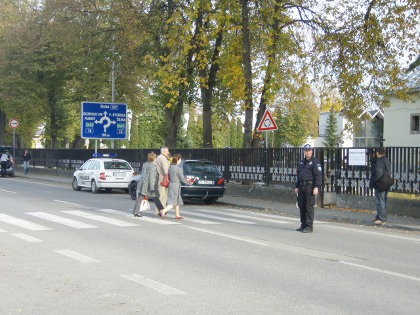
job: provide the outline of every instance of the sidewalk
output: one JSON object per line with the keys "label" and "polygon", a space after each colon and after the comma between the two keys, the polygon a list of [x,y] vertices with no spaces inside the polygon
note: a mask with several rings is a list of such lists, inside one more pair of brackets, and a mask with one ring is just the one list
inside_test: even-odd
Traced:
{"label": "sidewalk", "polygon": [[[374,229],[380,229],[399,230],[399,232],[420,234],[420,219],[402,216],[388,215],[388,221],[386,225],[382,226],[374,226],[373,221],[375,215],[375,211],[358,210],[354,209],[320,208],[315,208],[315,226],[317,220],[322,221],[341,223],[347,225],[370,226]],[[280,203],[251,198],[245,196],[231,195],[227,189],[223,198],[219,199],[215,205],[237,207],[248,210],[260,211],[268,213],[273,213],[299,219],[299,211],[294,204],[288,203]],[[67,186],[71,189],[71,177],[65,176],[57,176],[40,174],[39,172],[30,172],[25,176],[22,171],[17,170],[15,179],[20,180],[33,180],[43,182],[52,182]],[[298,228],[299,222],[296,223]]]}

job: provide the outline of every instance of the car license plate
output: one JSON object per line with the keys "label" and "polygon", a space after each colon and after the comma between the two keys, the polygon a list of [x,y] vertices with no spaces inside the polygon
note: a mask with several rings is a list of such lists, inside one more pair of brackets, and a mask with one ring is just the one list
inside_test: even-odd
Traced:
{"label": "car license plate", "polygon": [[114,172],[113,175],[115,177],[125,177],[125,173],[119,172],[120,173]]}
{"label": "car license plate", "polygon": [[213,184],[213,181],[209,180],[200,180],[199,179],[198,184],[206,185],[210,185]]}

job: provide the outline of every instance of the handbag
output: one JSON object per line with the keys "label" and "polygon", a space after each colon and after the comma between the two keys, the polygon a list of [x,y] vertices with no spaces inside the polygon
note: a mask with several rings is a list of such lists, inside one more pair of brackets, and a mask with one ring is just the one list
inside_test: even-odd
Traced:
{"label": "handbag", "polygon": [[169,186],[170,179],[169,178],[169,173],[165,175],[161,183],[159,184],[162,186],[166,188],[170,187]]}
{"label": "handbag", "polygon": [[383,174],[383,176],[376,181],[376,185],[375,185],[379,192],[383,192],[389,189],[394,183],[394,180],[387,172]]}
{"label": "handbag", "polygon": [[150,210],[150,205],[148,201],[146,195],[141,202],[139,211],[146,211]]}

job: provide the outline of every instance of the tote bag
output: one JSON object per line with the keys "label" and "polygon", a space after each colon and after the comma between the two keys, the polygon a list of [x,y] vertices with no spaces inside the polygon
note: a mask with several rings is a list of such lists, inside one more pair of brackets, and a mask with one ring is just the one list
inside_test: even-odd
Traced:
{"label": "tote bag", "polygon": [[139,211],[140,210],[141,211],[146,211],[150,210],[150,205],[147,199],[143,199],[141,202]]}

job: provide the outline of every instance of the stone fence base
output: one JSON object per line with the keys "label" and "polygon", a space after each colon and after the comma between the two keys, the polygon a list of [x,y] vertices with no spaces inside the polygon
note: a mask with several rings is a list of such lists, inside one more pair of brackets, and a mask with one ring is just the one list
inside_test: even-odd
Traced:
{"label": "stone fence base", "polygon": [[[294,192],[294,188],[289,186],[268,186],[270,187],[255,185],[227,184],[226,194],[240,196],[245,196],[248,198],[259,199],[276,202],[285,203],[296,203],[296,196]],[[331,193],[324,193],[324,205],[332,205],[341,208],[368,210],[376,211],[376,207],[375,196],[359,196]],[[420,218],[420,200],[413,200],[394,198],[388,198],[387,203],[387,207],[388,213],[403,216],[409,216],[415,218]]]}

